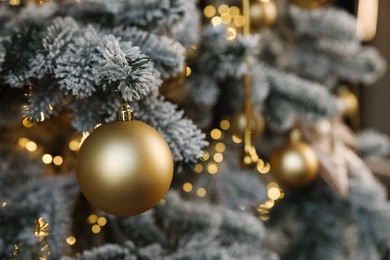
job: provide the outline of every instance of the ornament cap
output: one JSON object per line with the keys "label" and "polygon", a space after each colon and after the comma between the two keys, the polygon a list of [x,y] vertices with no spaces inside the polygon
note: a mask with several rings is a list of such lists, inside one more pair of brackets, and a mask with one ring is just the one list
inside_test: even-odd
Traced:
{"label": "ornament cap", "polygon": [[131,109],[129,105],[127,104],[125,104],[120,107],[117,113],[117,121],[123,122],[126,121],[132,121],[133,119],[133,114]]}
{"label": "ornament cap", "polygon": [[291,130],[290,134],[289,135],[291,144],[292,143],[301,141],[302,134],[300,130],[295,128],[296,129]]}

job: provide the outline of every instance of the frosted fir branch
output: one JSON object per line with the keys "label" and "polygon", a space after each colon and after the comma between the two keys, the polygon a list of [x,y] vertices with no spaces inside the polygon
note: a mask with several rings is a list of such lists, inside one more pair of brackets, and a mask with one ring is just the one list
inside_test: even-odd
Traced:
{"label": "frosted fir branch", "polygon": [[[368,47],[361,48],[358,53],[354,54],[353,56],[343,57],[316,49],[308,43],[302,43],[291,48],[289,59],[292,66],[295,70],[303,75],[320,81],[324,81],[331,76],[341,80],[348,80],[354,82],[359,82],[367,84],[371,84],[383,75],[386,68],[386,62],[375,49]],[[316,63],[316,67],[312,65]]]}
{"label": "frosted fir branch", "polygon": [[103,122],[99,115],[101,113],[95,112],[100,110],[101,100],[96,96],[92,96],[84,99],[83,98],[83,102],[74,102],[71,107],[73,111],[73,116],[71,124],[76,130],[80,132],[85,131],[92,131],[98,123]]}
{"label": "frosted fir branch", "polygon": [[294,33],[300,37],[309,37],[313,39],[317,39],[321,42],[323,40],[332,40],[336,44],[341,43],[346,47],[342,48],[349,53],[357,51],[360,46],[360,42],[357,36],[356,31],[357,25],[356,18],[341,9],[331,8],[321,8],[314,10],[307,10],[299,8],[293,5],[290,5],[289,14],[293,21],[294,29],[293,27]]}
{"label": "frosted fir branch", "polygon": [[132,260],[137,259],[136,255],[132,254],[130,250],[128,248],[113,244],[106,244],[106,245],[79,253],[74,257],[76,258],[66,257],[62,257],[61,260],[70,260],[74,259],[81,260],[93,260],[97,259],[112,260],[120,259],[127,260]]}
{"label": "frosted fir branch", "polygon": [[[349,170],[349,198],[341,198],[336,196],[332,190],[320,180],[301,192],[290,196],[275,207],[271,215],[272,227],[282,231],[285,229],[289,230],[290,244],[283,253],[283,258],[294,259],[325,259],[337,257],[341,259],[351,258],[356,259],[371,259],[378,260],[382,259],[385,252],[389,250],[390,230],[389,220],[390,216],[390,205],[387,200],[385,188],[375,179],[364,164],[355,160],[355,164],[350,164]],[[299,227],[294,230],[290,229],[291,221],[296,221],[295,225]],[[352,151],[345,155],[350,157]],[[370,223],[369,229],[366,224]]]}
{"label": "frosted fir branch", "polygon": [[[75,185],[75,180],[73,176],[69,175],[64,177],[48,178],[37,178],[28,182],[24,185],[17,185],[8,188],[13,190],[7,194],[3,199],[7,201],[7,208],[0,208],[0,222],[4,222],[0,226],[0,230],[2,234],[12,235],[3,238],[7,245],[12,245],[16,243],[22,243],[21,255],[31,256],[39,253],[40,248],[40,243],[36,243],[37,238],[34,234],[35,221],[41,217],[49,224],[48,230],[49,234],[45,239],[50,249],[52,257],[58,257],[64,253],[66,246],[63,242],[70,233],[71,219],[71,208],[73,208],[75,196],[78,191]],[[24,195],[29,193],[29,197]],[[7,249],[12,251],[12,248]]]}
{"label": "frosted fir branch", "polygon": [[23,106],[22,116],[27,118],[31,122],[39,122],[42,118],[47,119],[53,116],[57,115],[58,111],[61,110],[61,105],[63,94],[55,83],[42,81],[41,84],[37,84],[28,91],[27,102]]}
{"label": "frosted fir branch", "polygon": [[121,94],[123,99],[126,101],[138,100],[142,97],[147,95],[154,86],[155,89],[158,81],[155,77],[155,74],[153,64],[150,59],[141,53],[138,47],[132,47],[131,41],[121,46],[112,34],[103,38],[103,43],[98,48],[103,57],[104,58],[98,57],[96,62],[101,66],[98,70],[94,72],[97,79],[97,84],[102,86],[103,90],[111,88],[117,89]]}
{"label": "frosted fir branch", "polygon": [[182,45],[176,41],[163,35],[158,35],[138,29],[134,27],[128,28],[124,28],[123,27],[114,29],[114,35],[119,38],[123,41],[131,41],[133,46],[139,46],[141,51],[152,59],[155,67],[161,74],[162,78],[168,78],[176,75],[183,70],[184,64],[184,49]]}
{"label": "frosted fir branch", "polygon": [[227,39],[227,34],[226,29],[222,26],[213,27],[209,26],[203,33],[201,41],[203,45],[200,46],[199,53],[200,53],[198,66],[208,73],[212,72],[218,79],[223,79],[229,76],[238,78],[243,76],[248,70],[246,62],[246,59],[253,60],[256,54],[256,50],[259,40],[259,35],[254,35],[247,37],[238,36],[235,40],[229,41]]}
{"label": "frosted fir branch", "polygon": [[213,106],[217,103],[219,95],[220,95],[221,91],[217,84],[216,80],[212,77],[206,74],[198,74],[194,71],[192,76],[187,79],[185,87],[189,90],[189,95],[193,101],[197,104],[201,106]]}
{"label": "frosted fir branch", "polygon": [[387,157],[390,153],[390,140],[388,136],[384,134],[378,132],[374,130],[365,130],[357,135],[357,148],[359,156],[365,158],[373,156],[376,157]]}
{"label": "frosted fir branch", "polygon": [[184,112],[182,111],[177,111],[177,106],[167,101],[165,101],[163,97],[158,97],[156,92],[152,94],[152,95],[138,103],[133,104],[135,118],[145,122],[158,130],[163,135],[171,149],[173,157],[175,161],[185,161],[183,162],[195,161],[203,154],[203,148],[208,144],[205,140],[205,135],[188,119],[183,116]]}
{"label": "frosted fir branch", "polygon": [[23,21],[14,26],[12,30],[8,32],[8,37],[3,38],[2,45],[6,50],[4,60],[2,67],[2,73],[0,77],[3,78],[4,82],[12,87],[21,88],[30,84],[29,79],[31,75],[29,67],[34,57],[34,54],[39,46],[40,34],[40,25],[37,24],[31,21]]}
{"label": "frosted fir branch", "polygon": [[[165,197],[166,204],[160,204],[149,211],[134,218],[117,218],[119,229],[123,236],[129,239],[126,243],[127,247],[136,249],[137,256],[151,257],[149,259],[211,259],[224,257],[228,259],[278,259],[275,257],[271,258],[261,257],[264,256],[276,255],[261,247],[260,243],[261,239],[264,235],[264,229],[261,222],[258,221],[252,216],[243,212],[236,212],[223,209],[207,203],[199,203],[184,201],[175,191],[170,191]],[[153,237],[153,233],[158,234],[157,239]]]}
{"label": "frosted fir branch", "polygon": [[96,68],[96,57],[100,54],[96,48],[101,41],[97,31],[90,26],[80,30],[74,38],[72,42],[68,44],[66,50],[56,60],[56,67],[54,71],[54,77],[57,78],[60,89],[68,92],[77,98],[81,99],[90,96],[96,89],[95,83],[96,79],[94,71]]}
{"label": "frosted fir branch", "polygon": [[[267,102],[272,106],[272,109],[267,108],[267,111],[276,116],[278,124],[283,123],[283,128],[292,123],[293,117],[292,119],[293,114],[298,117],[312,123],[316,122],[322,118],[337,115],[337,103],[336,98],[331,95],[326,88],[319,84],[302,79],[292,74],[283,73],[269,67],[264,67],[270,88],[270,95]],[[281,104],[284,102],[288,103],[288,105]]]}
{"label": "frosted fir branch", "polygon": [[[183,0],[149,0],[145,1],[129,0],[124,1],[124,8],[122,13],[118,14],[117,20],[119,24],[134,25],[141,28],[146,29],[149,31],[164,32],[162,33],[172,32],[176,26],[180,26],[186,9],[185,8],[189,1]],[[192,0],[191,4],[195,4]]]}
{"label": "frosted fir branch", "polygon": [[[205,198],[201,200],[207,199],[225,208],[237,211],[251,212],[253,207],[258,205],[267,199],[263,180],[251,170],[243,170],[240,164],[240,150],[237,150],[236,145],[229,142],[225,142],[226,148],[224,155],[224,160],[218,166],[218,173],[214,175],[202,174],[199,178],[193,185],[195,187],[204,187],[210,195]],[[196,194],[191,194],[189,195],[192,199],[197,200]],[[230,136],[226,136],[224,140],[229,140]],[[260,236],[262,232],[258,234]],[[211,149],[213,149],[211,144]]]}
{"label": "frosted fir branch", "polygon": [[201,15],[197,8],[197,0],[183,1],[184,6],[184,10],[182,21],[172,28],[172,33],[174,38],[179,42],[186,48],[188,49],[191,45],[196,44],[199,42],[201,31]]}
{"label": "frosted fir branch", "polygon": [[46,30],[43,34],[44,36],[42,40],[42,49],[38,51],[36,56],[32,62],[31,66],[32,74],[36,76],[39,79],[43,77],[48,74],[53,74],[56,66],[56,61],[59,57],[65,51],[68,44],[72,41],[74,36],[77,31],[79,31],[79,27],[77,23],[74,19],[68,17],[66,18],[58,18],[54,19],[52,23]]}

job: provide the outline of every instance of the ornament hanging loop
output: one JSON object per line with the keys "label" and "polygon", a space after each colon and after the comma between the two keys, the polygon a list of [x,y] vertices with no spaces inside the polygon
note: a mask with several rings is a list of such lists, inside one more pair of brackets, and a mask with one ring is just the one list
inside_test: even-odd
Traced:
{"label": "ornament hanging loop", "polygon": [[115,91],[115,92],[118,97],[121,101],[122,104],[120,108],[118,109],[117,114],[117,121],[120,122],[132,121],[133,119],[133,115],[132,110],[130,106],[127,101],[123,99],[118,90]]}
{"label": "ornament hanging loop", "polygon": [[133,119],[133,114],[131,109],[129,105],[127,104],[123,104],[119,109],[117,113],[117,121],[123,122],[128,121],[132,121]]}

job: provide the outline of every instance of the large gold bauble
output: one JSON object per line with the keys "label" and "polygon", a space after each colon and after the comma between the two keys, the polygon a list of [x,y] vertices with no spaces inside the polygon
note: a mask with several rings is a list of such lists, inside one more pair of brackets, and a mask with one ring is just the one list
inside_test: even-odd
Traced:
{"label": "large gold bauble", "polygon": [[139,214],[150,209],[160,201],[169,189],[173,175],[173,158],[165,139],[153,128],[146,124],[139,121],[115,122],[103,125],[94,130],[82,145],[78,154],[76,172],[77,170],[77,179],[81,189],[87,200],[98,208],[110,214],[121,216],[129,216]]}
{"label": "large gold bauble", "polygon": [[314,9],[319,8],[330,3],[333,0],[289,0],[293,3],[299,6],[300,7],[308,9]]}
{"label": "large gold bauble", "polygon": [[[234,114],[231,120],[231,129],[233,133],[233,134],[242,139],[243,139],[246,126],[246,117],[245,113],[240,111]],[[255,110],[252,109],[251,118],[252,118],[251,123],[251,136],[254,138],[261,136],[263,134],[265,127],[265,120],[263,116],[259,111]]]}
{"label": "large gold bauble", "polygon": [[250,19],[251,29],[255,31],[262,28],[269,27],[273,25],[277,18],[277,9],[275,4],[272,0],[268,1],[255,0],[251,2],[250,9]]}
{"label": "large gold bauble", "polygon": [[282,183],[288,186],[295,187],[300,187],[308,185],[316,178],[319,167],[319,162],[315,153],[311,147],[295,137],[290,139],[290,141],[273,152],[270,161],[271,170],[275,178]]}
{"label": "large gold bauble", "polygon": [[344,116],[350,117],[351,118],[357,115],[359,108],[359,102],[355,94],[346,88],[340,88],[338,92],[338,99],[340,103],[340,107],[341,113]]}

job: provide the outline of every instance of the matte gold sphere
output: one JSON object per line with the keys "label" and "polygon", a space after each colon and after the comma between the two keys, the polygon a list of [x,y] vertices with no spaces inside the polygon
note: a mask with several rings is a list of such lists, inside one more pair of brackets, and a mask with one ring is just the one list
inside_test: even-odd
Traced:
{"label": "matte gold sphere", "polygon": [[[231,120],[231,129],[233,133],[234,134],[243,140],[246,124],[246,116],[244,112],[238,112],[233,115],[233,116]],[[254,139],[262,135],[264,131],[265,127],[265,121],[263,116],[259,111],[255,110],[252,109],[251,131],[251,135]]]}
{"label": "matte gold sphere", "polygon": [[314,9],[319,8],[330,3],[332,1],[330,0],[289,0],[300,7],[308,9]]}
{"label": "matte gold sphere", "polygon": [[290,140],[290,142],[275,150],[271,156],[270,162],[271,170],[275,178],[282,183],[292,187],[300,187],[308,185],[316,178],[319,167],[318,157],[310,146],[299,140]]}
{"label": "matte gold sphere", "polygon": [[136,215],[148,210],[157,204],[163,197],[169,189],[173,175],[173,159],[169,148],[164,138],[153,128],[146,124],[139,121],[132,121],[108,123],[95,129],[82,145],[78,154],[76,170],[78,182],[83,193],[89,202],[101,210],[113,215],[124,216]]}
{"label": "matte gold sphere", "polygon": [[273,25],[277,18],[277,9],[275,3],[272,1],[262,1],[256,0],[251,2],[250,9],[250,15],[251,29],[256,31],[257,30],[262,28],[269,27]]}
{"label": "matte gold sphere", "polygon": [[359,102],[357,98],[354,93],[353,93],[349,90],[345,88],[341,88],[338,93],[338,99],[340,103],[341,115],[349,117],[353,117],[357,115],[359,108]]}

